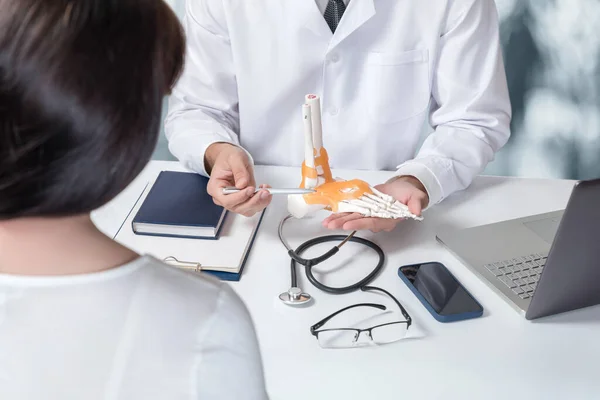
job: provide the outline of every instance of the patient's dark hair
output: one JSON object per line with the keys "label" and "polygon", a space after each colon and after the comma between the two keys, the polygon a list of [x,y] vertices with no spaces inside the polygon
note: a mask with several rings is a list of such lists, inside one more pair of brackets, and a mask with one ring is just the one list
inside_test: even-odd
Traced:
{"label": "patient's dark hair", "polygon": [[158,136],[163,98],[175,83],[183,67],[185,46],[183,32],[176,16],[163,0],[0,0],[0,220],[21,217],[50,217],[67,216],[90,212],[112,199],[136,177],[151,157]]}

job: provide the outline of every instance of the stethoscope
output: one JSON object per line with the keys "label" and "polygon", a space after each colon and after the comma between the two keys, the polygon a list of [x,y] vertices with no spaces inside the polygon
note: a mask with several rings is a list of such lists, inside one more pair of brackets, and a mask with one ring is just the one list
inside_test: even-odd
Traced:
{"label": "stethoscope", "polygon": [[[296,263],[304,265],[306,277],[311,284],[322,291],[334,294],[345,294],[359,289],[364,286],[369,284],[379,273],[383,266],[385,258],[383,251],[378,245],[366,239],[355,237],[356,231],[351,232],[348,236],[340,235],[329,235],[314,238],[303,243],[295,251],[290,247],[283,237],[283,227],[286,221],[292,217],[292,215],[288,215],[280,221],[278,232],[279,239],[287,250],[291,260],[291,286],[289,290],[280,294],[279,297],[282,302],[289,305],[299,305],[307,303],[311,300],[311,295],[303,291],[298,285],[296,269]],[[379,255],[379,260],[375,268],[363,279],[351,285],[343,287],[334,287],[328,286],[318,281],[312,273],[312,268],[322,262],[326,261],[338,252],[343,245],[349,241],[359,243],[372,249]],[[306,259],[299,256],[302,252],[315,245],[333,241],[342,241],[322,255],[311,259]]]}

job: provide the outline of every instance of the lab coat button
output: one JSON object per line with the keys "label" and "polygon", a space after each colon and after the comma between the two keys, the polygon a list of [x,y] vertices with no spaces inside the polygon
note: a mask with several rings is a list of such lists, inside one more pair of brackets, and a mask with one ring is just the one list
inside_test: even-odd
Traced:
{"label": "lab coat button", "polygon": [[339,56],[338,54],[334,54],[329,57],[330,62],[335,63],[339,61]]}
{"label": "lab coat button", "polygon": [[332,107],[331,109],[330,107],[329,113],[332,115],[337,115],[339,112],[338,108],[334,107]]}

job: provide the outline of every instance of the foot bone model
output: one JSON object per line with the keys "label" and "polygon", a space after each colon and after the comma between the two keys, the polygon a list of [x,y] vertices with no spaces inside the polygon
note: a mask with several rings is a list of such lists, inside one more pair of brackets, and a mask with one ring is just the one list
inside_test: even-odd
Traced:
{"label": "foot bone model", "polygon": [[346,180],[332,177],[327,153],[323,145],[320,106],[320,98],[316,95],[310,94],[305,97],[306,102],[302,107],[304,127],[305,158],[302,164],[302,178],[300,188],[311,188],[316,190],[316,193],[288,195],[288,210],[295,218],[301,218],[311,213],[325,209],[337,213],[359,213],[367,217],[392,218],[422,220],[422,217],[412,214],[406,205],[372,187],[366,182],[358,179]]}

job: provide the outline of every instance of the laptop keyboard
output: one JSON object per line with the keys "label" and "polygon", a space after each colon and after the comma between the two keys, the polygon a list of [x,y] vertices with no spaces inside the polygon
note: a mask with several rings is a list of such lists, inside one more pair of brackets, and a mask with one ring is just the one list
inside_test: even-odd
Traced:
{"label": "laptop keyboard", "polygon": [[546,262],[547,256],[543,254],[536,253],[534,254],[484,265],[491,272],[502,282],[522,299],[527,299],[531,297],[536,287],[543,268]]}

